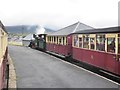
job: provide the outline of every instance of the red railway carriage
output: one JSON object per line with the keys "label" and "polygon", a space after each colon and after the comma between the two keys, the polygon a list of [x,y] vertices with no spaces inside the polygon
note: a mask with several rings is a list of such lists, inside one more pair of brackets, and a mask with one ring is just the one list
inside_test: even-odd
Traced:
{"label": "red railway carriage", "polygon": [[68,35],[76,31],[80,30],[89,29],[93,29],[93,28],[82,23],[78,22],[76,23],[61,29],[51,34],[47,35],[46,40],[46,50],[52,52],[65,56],[67,56],[71,55],[72,49],[72,35]]}
{"label": "red railway carriage", "polygon": [[73,59],[79,60],[80,61],[94,66],[105,70],[111,72],[115,74],[120,75],[120,27],[110,27],[112,28],[96,29],[87,30],[76,32],[72,35],[72,55]]}
{"label": "red railway carriage", "polygon": [[[9,69],[7,63],[8,59],[7,55],[8,55],[7,40],[7,33],[1,21],[0,22],[0,90],[7,87],[7,83],[9,82],[7,82],[8,78],[8,74],[7,69]],[[7,79],[6,77],[7,75]]]}
{"label": "red railway carriage", "polygon": [[59,54],[63,55],[67,55],[67,51],[66,40],[66,36],[53,36],[55,37],[50,36],[47,38],[53,38],[57,41],[53,43],[54,42],[48,43],[50,42],[47,42],[46,47],[47,51],[49,51]]}

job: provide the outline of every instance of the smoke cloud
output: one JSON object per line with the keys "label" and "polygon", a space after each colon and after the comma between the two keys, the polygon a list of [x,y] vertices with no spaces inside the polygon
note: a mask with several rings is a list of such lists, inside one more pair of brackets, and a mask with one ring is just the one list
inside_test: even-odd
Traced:
{"label": "smoke cloud", "polygon": [[36,34],[44,34],[45,30],[43,27],[39,26],[38,26],[36,30]]}

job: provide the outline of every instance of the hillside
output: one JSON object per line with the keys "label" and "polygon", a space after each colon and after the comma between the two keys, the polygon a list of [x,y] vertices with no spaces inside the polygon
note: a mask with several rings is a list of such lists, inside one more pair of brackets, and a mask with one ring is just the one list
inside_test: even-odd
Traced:
{"label": "hillside", "polygon": [[[33,34],[37,32],[36,31],[38,27],[37,25],[19,25],[17,26],[5,26],[6,30],[9,34],[31,34],[29,33]],[[53,32],[55,31],[47,28],[44,28],[46,32]]]}

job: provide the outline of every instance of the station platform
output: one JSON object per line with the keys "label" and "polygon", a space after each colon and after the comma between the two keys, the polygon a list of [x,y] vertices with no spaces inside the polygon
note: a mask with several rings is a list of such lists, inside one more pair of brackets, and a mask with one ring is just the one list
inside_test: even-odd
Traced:
{"label": "station platform", "polygon": [[43,52],[39,51],[29,48],[25,47],[13,46],[9,46],[9,53],[13,61],[15,67],[17,78],[17,87],[20,88],[111,88],[115,89],[114,88],[119,90],[120,89],[120,85],[110,80],[98,75],[87,70],[72,64],[64,61],[51,55],[47,54]]}

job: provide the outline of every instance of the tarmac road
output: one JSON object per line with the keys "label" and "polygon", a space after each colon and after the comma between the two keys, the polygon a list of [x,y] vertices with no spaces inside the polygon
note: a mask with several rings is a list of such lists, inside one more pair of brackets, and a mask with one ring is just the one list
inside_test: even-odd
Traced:
{"label": "tarmac road", "polygon": [[97,75],[91,73],[83,70],[83,69],[78,68],[74,66],[64,62],[62,60],[58,59],[57,58],[47,54],[30,48],[17,46],[9,46],[9,53],[12,59],[15,66],[17,77],[17,87],[20,88],[118,88],[118,85],[114,83],[102,78],[97,76]]}

